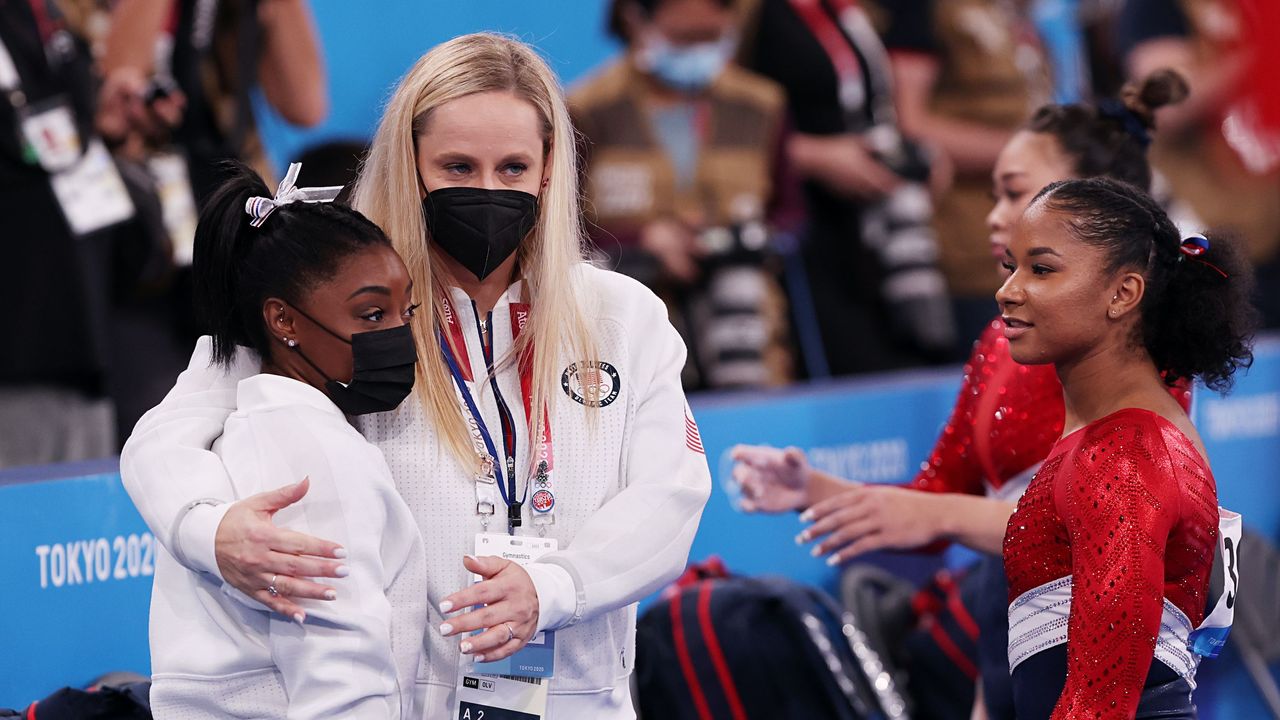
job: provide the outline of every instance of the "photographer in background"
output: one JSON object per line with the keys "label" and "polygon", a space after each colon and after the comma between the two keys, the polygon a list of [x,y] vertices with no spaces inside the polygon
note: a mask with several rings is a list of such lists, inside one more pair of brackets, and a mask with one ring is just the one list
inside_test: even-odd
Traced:
{"label": "photographer in background", "polygon": [[626,53],[583,83],[569,99],[576,124],[586,138],[584,168],[592,236],[599,248],[617,261],[617,269],[642,281],[663,298],[691,353],[683,378],[687,387],[739,387],[783,384],[794,377],[787,303],[778,280],[777,259],[771,248],[773,232],[791,230],[797,216],[793,182],[787,180],[781,157],[785,120],[784,94],[773,82],[731,65],[738,34],[734,0],[616,0],[611,9],[610,32],[628,44]]}
{"label": "photographer in background", "polygon": [[888,370],[946,360],[953,352],[955,330],[945,282],[938,267],[938,244],[929,223],[933,213],[931,193],[947,184],[945,168],[902,137],[895,112],[889,64],[883,47],[861,5],[853,0],[750,0],[740,56],[744,65],[778,82],[785,88],[788,108],[796,129],[785,145],[788,162],[805,181],[803,185],[807,221],[799,253],[821,350],[815,354],[822,365],[810,364],[811,376],[844,375]]}
{"label": "photographer in background", "polygon": [[999,153],[1030,113],[1051,98],[1051,74],[1026,1],[993,0],[874,0],[863,4],[878,20],[894,80],[895,107],[903,134],[938,150],[954,168],[954,183],[938,200],[933,219],[945,274],[959,328],[956,349],[966,356],[971,339],[982,332],[994,312],[993,294],[998,285],[989,271],[992,259],[989,250],[976,240],[987,234],[985,218],[990,207],[990,175]]}

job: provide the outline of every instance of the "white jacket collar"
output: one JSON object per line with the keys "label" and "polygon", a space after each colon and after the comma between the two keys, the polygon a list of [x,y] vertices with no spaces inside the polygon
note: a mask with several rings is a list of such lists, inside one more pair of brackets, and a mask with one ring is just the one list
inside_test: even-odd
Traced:
{"label": "white jacket collar", "polygon": [[343,413],[323,391],[301,381],[278,375],[267,373],[260,373],[240,381],[237,387],[237,409],[241,412],[251,412],[286,406],[309,406],[342,417]]}

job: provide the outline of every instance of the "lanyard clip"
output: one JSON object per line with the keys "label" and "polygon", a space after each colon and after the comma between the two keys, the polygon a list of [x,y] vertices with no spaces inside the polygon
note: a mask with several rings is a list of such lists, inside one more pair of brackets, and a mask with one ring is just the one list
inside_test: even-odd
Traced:
{"label": "lanyard clip", "polygon": [[508,507],[508,522],[510,527],[514,528],[522,526],[522,503],[517,501],[509,504]]}

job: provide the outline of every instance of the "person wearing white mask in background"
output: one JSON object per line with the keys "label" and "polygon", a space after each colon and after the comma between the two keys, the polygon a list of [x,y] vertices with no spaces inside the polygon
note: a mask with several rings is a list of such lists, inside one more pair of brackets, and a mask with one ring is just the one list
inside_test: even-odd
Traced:
{"label": "person wearing white mask in background", "polygon": [[[404,76],[387,106],[353,194],[353,206],[384,230],[404,260],[424,308],[410,321],[418,356],[416,392],[396,411],[365,416],[355,424],[381,451],[424,539],[431,624],[421,642],[426,653],[415,693],[428,720],[503,715],[496,707],[540,718],[634,718],[628,683],[634,664],[635,604],[682,572],[711,484],[706,458],[679,380],[686,352],[657,298],[634,281],[585,263],[573,128],[555,75],[529,45],[482,32],[453,39],[427,52]],[[213,575],[286,616],[308,612],[344,591],[346,549],[326,539],[277,529],[270,517],[305,494],[300,477],[278,477],[281,489],[232,502],[223,465],[208,449],[234,405],[234,373],[209,368],[207,349],[200,349],[165,401],[142,420],[121,457],[124,483],[157,538],[192,570]]]}
{"label": "person wearing white mask in background", "polygon": [[[684,378],[686,388],[773,385],[793,379],[786,304],[771,252],[770,237],[797,225],[802,214],[798,183],[787,174],[782,161],[786,114],[784,93],[776,83],[730,63],[737,44],[739,20],[735,0],[613,0],[608,30],[627,45],[626,51],[596,71],[572,92],[569,106],[584,140],[585,189],[592,237],[622,272],[640,280],[664,298],[691,351]],[[729,342],[723,329],[729,321],[752,328]]]}

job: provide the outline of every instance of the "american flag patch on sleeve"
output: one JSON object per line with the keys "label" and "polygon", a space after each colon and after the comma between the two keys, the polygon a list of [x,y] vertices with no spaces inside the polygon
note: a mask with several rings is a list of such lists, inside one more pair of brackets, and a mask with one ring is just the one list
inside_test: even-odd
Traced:
{"label": "american flag patch on sleeve", "polygon": [[687,405],[686,404],[685,417],[685,424],[686,444],[689,449],[700,454],[705,454],[705,450],[700,435],[698,427]]}

